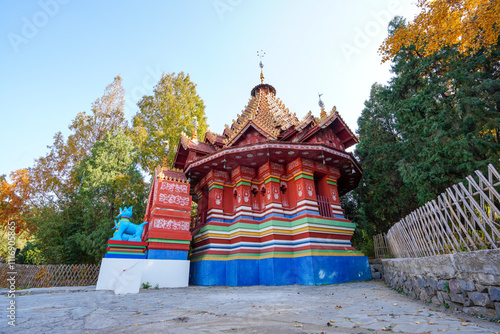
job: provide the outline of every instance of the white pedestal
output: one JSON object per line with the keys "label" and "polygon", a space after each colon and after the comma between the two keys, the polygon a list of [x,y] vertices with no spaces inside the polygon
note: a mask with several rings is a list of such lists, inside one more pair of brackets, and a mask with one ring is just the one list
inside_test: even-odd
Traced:
{"label": "white pedestal", "polygon": [[189,275],[190,261],[186,260],[142,260],[145,261],[142,272],[141,283],[149,282],[154,287],[158,284],[158,288],[187,287],[189,282]]}
{"label": "white pedestal", "polygon": [[160,288],[187,287],[189,280],[189,260],[163,260],[129,259],[103,258],[99,274],[96,290],[112,290],[117,294],[138,293],[142,283],[148,283],[153,287],[157,286]]}

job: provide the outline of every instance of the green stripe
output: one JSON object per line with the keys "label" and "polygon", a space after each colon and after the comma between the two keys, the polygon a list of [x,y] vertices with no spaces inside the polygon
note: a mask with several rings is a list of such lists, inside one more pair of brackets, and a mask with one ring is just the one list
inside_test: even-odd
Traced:
{"label": "green stripe", "polygon": [[309,179],[314,180],[314,177],[306,174],[300,174],[302,175],[297,175],[299,176],[295,177],[295,180],[297,180],[301,178],[305,178]]}
{"label": "green stripe", "polygon": [[180,240],[168,239],[164,239],[150,238],[146,241],[151,242],[169,243],[180,244],[190,244],[190,241],[188,240]]}
{"label": "green stripe", "polygon": [[191,259],[194,259],[206,257],[215,257],[224,258],[240,256],[250,256],[259,257],[269,255],[294,255],[308,253],[312,252],[317,253],[333,253],[331,252],[340,253],[355,253],[359,254],[362,251],[346,250],[333,250],[311,249],[306,250],[282,252],[284,251],[274,251],[262,253],[239,253],[226,255],[214,254],[206,254],[192,257]]}
{"label": "green stripe", "polygon": [[265,184],[267,184],[267,183],[272,181],[273,182],[280,182],[280,180],[272,177],[268,179],[265,181]]}
{"label": "green stripe", "polygon": [[245,182],[246,181],[241,181],[236,184],[237,187],[243,184],[244,185],[251,186],[251,183]]}
{"label": "green stripe", "polygon": [[145,246],[139,246],[133,245],[135,246],[129,245],[123,245],[111,243],[108,243],[108,246],[112,247],[125,248],[140,248],[144,249],[147,247]]}
{"label": "green stripe", "polygon": [[273,219],[269,221],[259,224],[239,223],[235,223],[228,226],[224,226],[206,225],[200,229],[200,233],[208,230],[213,231],[220,231],[229,232],[238,228],[242,228],[256,230],[260,230],[271,226],[282,227],[293,227],[307,223],[321,224],[333,227],[345,227],[354,229],[356,225],[352,223],[337,221],[327,220],[319,218],[309,217],[305,217],[300,219],[288,222],[286,221],[275,220]]}
{"label": "green stripe", "polygon": [[332,181],[328,181],[327,179],[327,183],[333,185],[337,185],[337,183]]}
{"label": "green stripe", "polygon": [[134,253],[130,252],[117,252],[109,251],[106,253],[111,254],[118,254],[135,255],[144,255],[144,252],[141,253],[137,252],[132,252]]}
{"label": "green stripe", "polygon": [[222,187],[224,186],[222,186],[215,184],[209,187],[209,191],[213,188],[225,189]]}

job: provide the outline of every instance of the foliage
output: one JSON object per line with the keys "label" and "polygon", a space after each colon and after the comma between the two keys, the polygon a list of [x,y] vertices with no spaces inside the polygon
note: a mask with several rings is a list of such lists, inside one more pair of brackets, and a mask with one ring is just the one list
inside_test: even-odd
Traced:
{"label": "foliage", "polygon": [[401,26],[386,38],[379,50],[383,57],[383,62],[394,58],[400,50],[414,46],[414,52],[419,56],[427,57],[444,48],[455,47],[461,54],[472,55],[484,49],[488,49],[496,45],[500,34],[500,2],[488,0],[419,0],[417,4],[421,9],[421,13],[411,22],[406,26]]}
{"label": "foliage", "polygon": [[50,263],[96,263],[101,260],[105,252],[108,239],[113,235],[114,219],[119,213],[119,206],[134,206],[134,218],[140,221],[144,215],[145,211],[147,185],[144,181],[137,167],[137,161],[132,140],[120,130],[114,133],[107,132],[102,140],[95,142],[90,155],[77,164],[75,179],[78,183],[78,188],[74,191],[63,196],[64,200],[59,200],[57,205],[44,206],[35,217],[39,230],[36,235],[39,242],[39,246]]}
{"label": "foliage", "polygon": [[392,224],[411,211],[416,205],[414,189],[407,185],[398,171],[398,164],[405,153],[401,144],[402,140],[401,135],[397,129],[394,111],[386,100],[390,90],[378,84],[373,84],[369,100],[365,102],[365,107],[358,121],[358,130],[360,141],[356,148],[355,154],[364,168],[362,179],[355,193],[359,199],[359,213],[363,218],[365,224],[369,222],[374,233],[379,233],[387,230]]}
{"label": "foliage", "polygon": [[10,175],[11,183],[7,182],[5,175],[0,176],[0,228],[7,228],[8,224],[15,221],[16,234],[26,231],[34,230],[34,226],[30,225],[27,218],[29,215],[29,209],[28,202],[32,195],[32,190],[30,184],[30,178],[27,169],[22,169],[14,171]]}
{"label": "foliage", "polygon": [[[14,255],[9,254],[9,241],[8,228],[0,227],[0,255],[2,255],[2,260],[8,262],[10,257]],[[28,230],[15,235],[16,237],[14,247],[17,249],[22,249],[26,246],[28,237],[31,240],[31,234]]]}
{"label": "foliage", "polygon": [[11,174],[12,182],[8,184],[4,175],[0,180],[0,222],[2,227],[7,225],[9,221],[15,221],[18,232],[27,231],[34,234],[35,238],[21,253],[20,260],[32,263],[96,263],[101,260],[106,250],[107,240],[113,233],[114,221],[121,206],[134,206],[134,214],[132,219],[141,222],[145,212],[148,186],[140,172],[141,168],[149,172],[162,160],[165,141],[171,145],[171,161],[182,131],[191,136],[194,130],[193,118],[198,117],[198,135],[202,135],[206,128],[204,105],[188,75],[181,74],[164,74],[155,88],[152,96],[146,96],[139,102],[140,112],[134,117],[134,129],[128,129],[123,112],[124,92],[119,75],[106,88],[103,96],[92,103],[91,114],[79,113],[69,126],[71,133],[66,140],[60,132],[55,134],[54,141],[46,155],[36,160],[34,166],[27,170],[20,170]]}
{"label": "foliage", "polygon": [[124,91],[121,77],[117,76],[111,84],[106,87],[104,95],[93,103],[91,109],[92,115],[80,111],[69,126],[72,133],[65,141],[61,132],[55,133],[53,145],[48,147],[50,151],[47,155],[36,160],[35,165],[30,171],[36,196],[35,204],[42,205],[47,201],[60,198],[69,188],[73,189],[77,187],[75,180],[75,171],[79,162],[89,155],[93,146],[98,140],[102,140],[107,132],[127,127],[123,112],[124,100]]}
{"label": "foliage", "polygon": [[[420,57],[414,45],[402,46],[395,55],[392,70],[394,76],[387,86],[373,84],[370,96],[358,121],[360,141],[355,152],[364,169],[364,174],[357,192],[360,214],[374,229],[376,233],[385,232],[392,224],[433,198],[477,169],[484,169],[488,163],[495,163],[500,157],[500,73],[497,68],[500,61],[500,49],[498,43],[487,50],[480,50],[473,54],[464,53],[454,47],[445,47],[425,57]],[[390,31],[396,31],[406,23],[400,18],[391,21]]]}
{"label": "foliage", "polygon": [[146,289],[148,289],[152,287],[151,283],[147,282],[145,282],[141,284],[141,288]]}
{"label": "foliage", "polygon": [[353,247],[360,251],[365,255],[371,258],[375,256],[373,240],[373,235],[374,233],[373,228],[364,218],[360,213],[359,200],[359,196],[355,191],[351,191],[340,198],[341,205],[344,210],[344,216],[356,224],[356,229],[351,240]]}
{"label": "foliage", "polygon": [[46,262],[45,258],[43,256],[42,252],[38,247],[33,241],[28,241],[26,245],[19,253],[16,258],[16,263],[23,264],[30,264],[37,265],[42,264]]}
{"label": "foliage", "polygon": [[64,203],[57,203],[48,202],[43,206],[31,208],[33,214],[30,218],[33,224],[37,225],[34,244],[41,252],[45,260],[44,264],[78,263],[80,256],[83,252],[78,246],[74,239],[75,226],[69,224],[70,217],[60,208],[64,208]]}
{"label": "foliage", "polygon": [[141,166],[146,172],[153,174],[154,168],[161,164],[164,153],[164,148],[167,142],[170,147],[170,153],[167,158],[172,163],[182,131],[191,137],[194,131],[193,118],[197,117],[198,125],[197,133],[199,137],[205,133],[206,127],[205,107],[203,101],[196,92],[196,85],[190,81],[189,74],[180,73],[164,74],[156,85],[152,96],[144,96],[138,103],[140,110],[133,119],[133,129],[134,139],[138,147]]}

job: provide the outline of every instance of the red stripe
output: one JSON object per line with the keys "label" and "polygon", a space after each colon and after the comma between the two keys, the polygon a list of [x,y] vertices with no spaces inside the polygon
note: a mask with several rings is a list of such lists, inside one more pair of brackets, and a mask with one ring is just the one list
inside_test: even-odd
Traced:
{"label": "red stripe", "polygon": [[188,251],[189,249],[189,244],[180,244],[164,243],[150,242],[149,245],[148,249],[152,249],[171,250],[183,250]]}
{"label": "red stripe", "polygon": [[142,242],[126,241],[112,240],[108,240],[108,245],[120,245],[140,246],[146,246],[149,244],[146,242]]}

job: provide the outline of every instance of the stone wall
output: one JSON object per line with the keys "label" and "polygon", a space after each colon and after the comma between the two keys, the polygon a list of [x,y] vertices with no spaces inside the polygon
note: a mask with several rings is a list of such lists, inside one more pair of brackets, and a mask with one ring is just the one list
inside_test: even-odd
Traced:
{"label": "stone wall", "polygon": [[383,269],[382,260],[380,259],[369,259],[370,270],[371,270],[372,279],[383,279],[384,277],[384,273]]}
{"label": "stone wall", "polygon": [[459,310],[471,315],[482,316],[491,319],[500,319],[500,250],[483,250],[479,251],[419,258],[383,259],[384,279],[392,288],[399,290],[414,298],[455,310]]}

